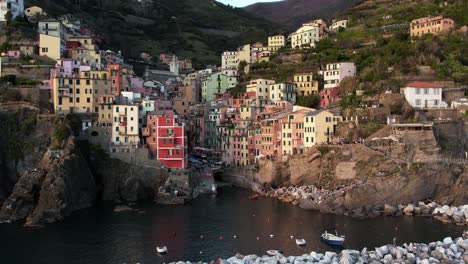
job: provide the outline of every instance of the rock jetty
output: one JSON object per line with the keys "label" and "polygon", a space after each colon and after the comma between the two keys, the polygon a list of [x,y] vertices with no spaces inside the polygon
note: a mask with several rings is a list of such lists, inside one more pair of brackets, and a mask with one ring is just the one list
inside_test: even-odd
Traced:
{"label": "rock jetty", "polygon": [[395,206],[386,204],[382,206],[371,206],[360,208],[348,208],[345,206],[338,206],[336,201],[345,200],[346,192],[346,188],[341,188],[334,190],[327,190],[313,186],[295,186],[275,188],[260,186],[253,189],[263,196],[278,199],[283,202],[291,203],[305,209],[316,210],[326,213],[334,213],[340,215],[346,215],[359,218],[367,218],[381,216],[418,216],[431,217],[444,223],[449,223],[459,225],[468,225],[468,205],[455,206],[441,205],[431,201],[427,202],[421,202]]}
{"label": "rock jetty", "polygon": [[[305,264],[320,263],[324,264],[331,263],[349,264],[354,263],[419,263],[423,264],[438,263],[468,263],[468,231],[463,236],[455,239],[448,237],[442,241],[434,242],[428,244],[416,243],[405,244],[401,246],[387,245],[378,247],[373,250],[364,249],[360,251],[354,250],[344,250],[340,253],[330,252],[321,253],[313,252],[299,256],[286,256],[279,254],[272,256],[243,255],[239,254],[227,259],[219,259],[216,261],[211,261],[210,264]],[[192,262],[174,262],[170,264],[192,264]],[[209,264],[202,262],[197,262],[200,264]]]}

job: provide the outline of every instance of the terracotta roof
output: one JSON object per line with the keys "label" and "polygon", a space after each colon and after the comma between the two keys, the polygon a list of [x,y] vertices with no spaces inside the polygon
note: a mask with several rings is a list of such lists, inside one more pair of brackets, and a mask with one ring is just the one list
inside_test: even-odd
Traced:
{"label": "terracotta roof", "polygon": [[424,82],[416,81],[415,82],[411,82],[406,85],[406,87],[413,88],[442,88],[442,86],[438,84],[428,82]]}

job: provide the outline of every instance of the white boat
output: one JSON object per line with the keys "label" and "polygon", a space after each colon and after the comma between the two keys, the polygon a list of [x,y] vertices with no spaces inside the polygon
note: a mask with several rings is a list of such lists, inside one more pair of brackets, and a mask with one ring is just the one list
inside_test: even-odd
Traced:
{"label": "white boat", "polygon": [[271,256],[277,256],[277,255],[281,254],[281,252],[277,250],[267,250],[267,254]]}
{"label": "white boat", "polygon": [[156,249],[157,253],[162,254],[166,254],[168,251],[167,247],[165,246],[161,247],[157,247]]}
{"label": "white boat", "polygon": [[326,230],[325,233],[322,234],[321,238],[328,244],[334,246],[341,246],[344,244],[345,240],[345,236],[338,236],[337,232],[336,235],[329,233]]}
{"label": "white boat", "polygon": [[216,184],[212,184],[211,189],[211,190],[213,193],[217,193],[217,185]]}
{"label": "white boat", "polygon": [[299,246],[305,246],[306,244],[306,240],[304,239],[296,239],[296,244]]}

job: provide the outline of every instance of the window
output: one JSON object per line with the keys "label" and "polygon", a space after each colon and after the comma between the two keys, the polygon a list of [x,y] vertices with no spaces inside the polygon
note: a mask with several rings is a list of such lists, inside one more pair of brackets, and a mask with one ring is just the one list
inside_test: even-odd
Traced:
{"label": "window", "polygon": [[76,103],[80,103],[80,98],[78,96],[76,99]]}
{"label": "window", "polygon": [[88,96],[87,100],[87,103],[90,103],[90,98]]}
{"label": "window", "polygon": [[420,99],[416,99],[415,103],[417,106],[421,105],[421,100]]}
{"label": "window", "polygon": [[421,89],[420,88],[416,88],[416,94],[421,94]]}
{"label": "window", "polygon": [[80,94],[80,89],[78,88],[76,88],[76,94]]}
{"label": "window", "polygon": [[167,142],[167,140],[165,139],[163,139],[163,144],[166,144]]}
{"label": "window", "polygon": [[80,85],[80,79],[77,79],[76,82],[77,85]]}

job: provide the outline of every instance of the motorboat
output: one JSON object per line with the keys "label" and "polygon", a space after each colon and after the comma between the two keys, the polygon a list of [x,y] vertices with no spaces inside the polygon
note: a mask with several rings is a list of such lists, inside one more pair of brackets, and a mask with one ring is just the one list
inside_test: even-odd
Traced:
{"label": "motorboat", "polygon": [[282,251],[276,250],[267,250],[267,254],[271,256],[276,256],[282,253],[280,252]]}
{"label": "motorboat", "polygon": [[156,250],[158,254],[166,254],[168,251],[167,247],[165,246],[161,247],[156,247]]}
{"label": "motorboat", "polygon": [[306,240],[304,239],[296,239],[296,244],[299,246],[305,246],[306,244]]}
{"label": "motorboat", "polygon": [[326,243],[332,246],[339,246],[339,247],[343,246],[343,245],[345,241],[345,236],[339,236],[336,232],[336,235],[329,233],[326,230],[325,233],[322,234],[321,239]]}

